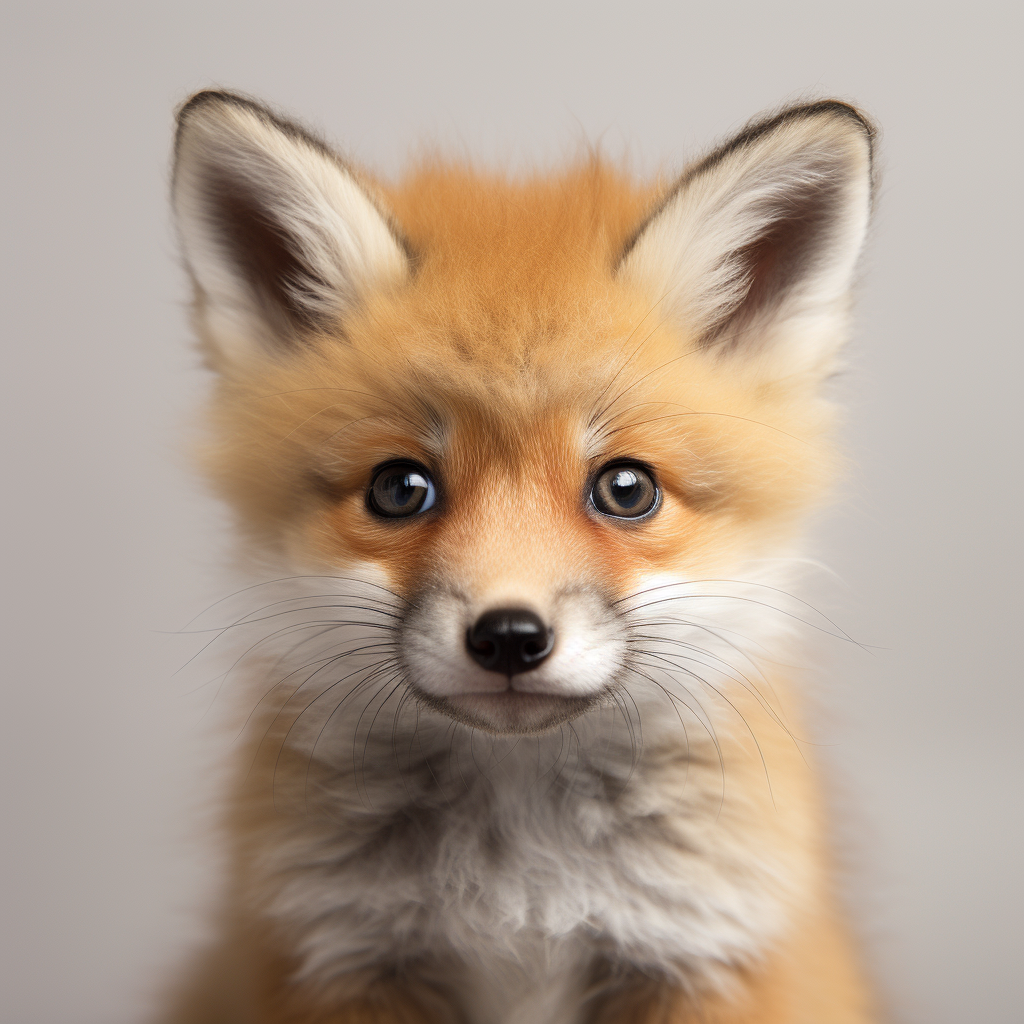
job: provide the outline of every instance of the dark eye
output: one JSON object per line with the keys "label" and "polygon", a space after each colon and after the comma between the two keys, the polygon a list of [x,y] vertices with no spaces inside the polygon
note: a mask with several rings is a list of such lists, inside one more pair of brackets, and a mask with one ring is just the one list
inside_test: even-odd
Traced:
{"label": "dark eye", "polygon": [[591,495],[591,500],[598,511],[606,515],[619,518],[639,518],[653,511],[658,504],[660,493],[650,473],[638,464],[620,464],[602,468],[595,482]]}
{"label": "dark eye", "polygon": [[397,462],[380,467],[374,475],[367,497],[369,508],[379,516],[390,518],[407,517],[426,510],[433,506],[436,497],[434,484],[427,472],[415,463]]}

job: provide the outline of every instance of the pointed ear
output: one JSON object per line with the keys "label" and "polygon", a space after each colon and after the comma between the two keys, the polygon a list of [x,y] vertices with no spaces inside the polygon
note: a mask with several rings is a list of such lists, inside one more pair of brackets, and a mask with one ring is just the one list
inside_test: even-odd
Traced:
{"label": "pointed ear", "polygon": [[627,247],[618,270],[622,278],[640,286],[665,304],[666,313],[694,334],[700,347],[753,357],[773,375],[828,374],[844,338],[848,294],[870,214],[873,127],[857,110],[836,100],[795,107],[754,124],[686,171]]}
{"label": "pointed ear", "polygon": [[173,185],[174,208],[185,259],[195,285],[197,325],[216,365],[231,364],[261,350],[269,352],[300,342],[303,336],[335,326],[368,290],[404,280],[411,270],[406,250],[375,199],[333,153],[303,129],[282,120],[263,107],[233,94],[209,91],[195,95],[179,110]]}

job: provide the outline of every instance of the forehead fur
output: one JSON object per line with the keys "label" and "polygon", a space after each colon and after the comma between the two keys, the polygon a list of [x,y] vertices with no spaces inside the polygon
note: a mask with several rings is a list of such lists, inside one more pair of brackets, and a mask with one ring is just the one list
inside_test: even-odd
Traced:
{"label": "forehead fur", "polygon": [[387,197],[414,258],[413,282],[393,295],[378,295],[349,326],[350,339],[357,350],[365,336],[377,347],[382,327],[422,376],[437,377],[457,391],[473,390],[474,381],[488,391],[505,386],[536,401],[538,389],[549,393],[572,365],[582,371],[595,355],[590,345],[609,345],[621,330],[619,320],[636,314],[616,293],[612,274],[626,240],[653,201],[651,189],[637,189],[612,169],[594,160],[560,176],[513,181],[495,174],[482,174],[465,167],[423,166]]}
{"label": "forehead fur", "polygon": [[549,309],[589,279],[607,280],[629,237],[655,200],[652,188],[640,188],[597,158],[557,176],[539,176],[521,180],[433,163],[420,168],[389,194],[389,201],[417,258],[416,272],[426,287],[454,285],[466,289],[466,296],[491,305],[497,300],[507,313],[520,314],[527,309]]}

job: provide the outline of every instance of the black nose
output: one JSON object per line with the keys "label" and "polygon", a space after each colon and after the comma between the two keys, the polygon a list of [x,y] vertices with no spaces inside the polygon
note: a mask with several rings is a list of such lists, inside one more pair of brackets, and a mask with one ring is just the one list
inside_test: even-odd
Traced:
{"label": "black nose", "polygon": [[524,609],[495,609],[484,613],[467,632],[467,648],[472,658],[485,669],[511,675],[535,668],[551,653],[555,635],[534,612]]}

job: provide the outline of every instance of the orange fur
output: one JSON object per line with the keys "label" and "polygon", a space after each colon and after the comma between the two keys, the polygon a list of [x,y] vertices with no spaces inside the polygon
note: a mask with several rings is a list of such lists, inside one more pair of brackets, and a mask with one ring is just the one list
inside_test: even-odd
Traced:
{"label": "orange fur", "polygon": [[[611,272],[629,240],[666,192],[660,185],[638,185],[596,158],[559,175],[516,179],[433,162],[377,193],[413,257],[410,278],[370,290],[334,324],[321,324],[286,354],[265,355],[235,364],[216,384],[203,458],[212,481],[234,508],[246,537],[304,572],[373,564],[397,594],[409,600],[440,578],[484,602],[512,602],[574,586],[583,576],[614,603],[663,573],[713,581],[739,562],[787,544],[828,488],[837,461],[828,439],[835,412],[818,394],[819,374],[803,369],[773,377],[756,362],[728,361],[644,288]],[[718,814],[793,871],[801,886],[790,898],[791,918],[757,957],[717,963],[714,983],[686,987],[643,973],[597,967],[584,1018],[590,1024],[854,1024],[870,1020],[867,998],[832,893],[816,781],[785,723],[794,722],[792,686],[775,669],[770,706],[744,689],[731,701],[748,728],[721,736],[719,751],[729,779]],[[176,1024],[398,1024],[454,1024],[468,1019],[442,984],[383,967],[378,975],[343,976],[325,988],[303,982],[289,932],[261,918],[263,850],[283,814],[274,795],[308,787],[309,765],[283,752],[299,712],[284,692],[261,700],[228,817],[234,876],[223,961],[172,1016]],[[595,466],[626,456],[657,468],[663,499],[657,515],[640,527],[581,514],[580,497]],[[444,467],[442,512],[397,524],[369,516],[364,496],[375,466],[397,456]],[[677,787],[685,787],[688,758],[679,753]]]}

